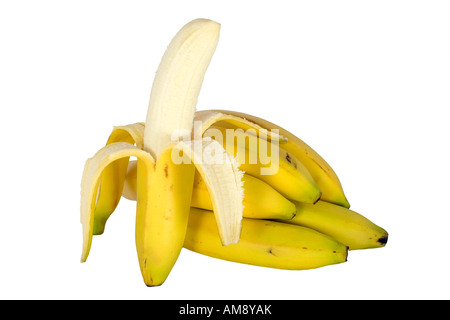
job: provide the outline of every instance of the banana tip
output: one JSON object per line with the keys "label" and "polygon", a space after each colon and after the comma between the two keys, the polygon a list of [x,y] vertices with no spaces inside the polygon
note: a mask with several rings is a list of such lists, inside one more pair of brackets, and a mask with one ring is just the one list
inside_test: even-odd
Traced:
{"label": "banana tip", "polygon": [[320,199],[321,201],[322,195],[322,191],[320,191],[317,198],[313,203],[314,204],[316,204]]}
{"label": "banana tip", "polygon": [[388,234],[386,233],[387,234],[383,236],[377,240],[377,242],[384,246],[387,244],[388,240]]}

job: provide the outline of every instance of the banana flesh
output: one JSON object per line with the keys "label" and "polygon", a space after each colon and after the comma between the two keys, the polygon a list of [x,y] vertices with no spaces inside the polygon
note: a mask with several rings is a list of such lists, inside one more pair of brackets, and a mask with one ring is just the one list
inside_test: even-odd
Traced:
{"label": "banana flesh", "polygon": [[192,131],[195,108],[206,71],[210,63],[218,42],[220,30],[220,25],[213,21],[205,19],[197,19],[185,25],[174,37],[166,50],[156,73],[151,92],[146,121],[150,126],[146,126],[144,134],[144,149],[156,157],[171,141],[176,141],[178,137],[182,137]]}

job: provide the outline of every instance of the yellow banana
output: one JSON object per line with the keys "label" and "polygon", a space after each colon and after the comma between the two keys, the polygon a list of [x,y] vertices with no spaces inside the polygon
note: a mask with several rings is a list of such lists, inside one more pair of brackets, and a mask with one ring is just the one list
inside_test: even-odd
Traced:
{"label": "yellow banana", "polygon": [[[284,197],[269,185],[261,180],[244,173],[243,178],[244,195],[243,202],[243,217],[258,219],[290,219],[295,215],[296,211],[295,204]],[[201,175],[197,171],[194,180],[194,185],[191,202],[190,206],[208,210],[213,210],[213,206],[211,200],[208,189]],[[137,196],[137,161],[129,161],[127,174],[123,191],[123,196],[130,200],[136,200]]]}
{"label": "yellow banana", "polygon": [[308,203],[314,203],[319,200],[321,196],[321,192],[314,180],[304,166],[293,156],[288,154],[285,150],[278,148],[276,144],[254,134],[250,133],[241,129],[233,130],[235,129],[227,130],[227,128],[212,126],[204,132],[203,136],[212,137],[222,144],[229,154],[234,155],[240,164],[240,168],[247,173],[264,181],[270,185],[288,199]]}
{"label": "yellow banana", "polygon": [[[345,195],[339,178],[329,164],[315,151],[308,145],[300,139],[288,131],[279,126],[268,121],[249,114],[224,110],[205,110],[196,112],[195,119],[201,126],[194,127],[196,136],[200,136],[213,125],[218,126],[229,124],[244,130],[252,129],[256,131],[259,136],[272,138],[275,137],[279,142],[280,148],[286,151],[288,155],[298,159],[301,164],[306,168],[320,189],[322,194],[320,199],[328,202],[335,203],[349,209],[350,205]],[[273,129],[278,130],[278,135],[271,134]]]}
{"label": "yellow banana", "polygon": [[[296,209],[295,204],[287,199],[268,184],[263,181],[248,174],[244,174],[243,179],[244,196],[243,201],[243,217],[257,219],[273,219],[274,216],[281,216],[284,218],[274,218],[277,219],[291,219],[296,213]],[[202,177],[198,174],[196,174],[194,180],[194,188],[192,196],[191,206],[208,210],[213,210],[213,208],[209,194]]]}
{"label": "yellow banana", "polygon": [[198,253],[225,260],[259,266],[274,268],[296,270],[309,269],[346,262],[348,250],[346,246],[329,237],[309,228],[272,221],[264,220],[243,218],[241,235],[239,243],[230,245],[226,247],[222,246],[218,237],[212,212],[196,208],[191,208],[186,236],[184,244],[185,248]]}
{"label": "yellow banana", "polygon": [[377,248],[385,246],[388,239],[388,235],[387,231],[375,224],[367,218],[356,212],[338,205],[332,204],[324,201],[320,201],[314,205],[301,203],[297,203],[297,213],[295,217],[289,220],[277,220],[287,223],[308,227],[330,236],[342,243],[348,246],[350,250],[373,248]]}
{"label": "yellow banana", "polygon": [[90,251],[94,229],[96,234],[102,233],[107,219],[116,207],[122,193],[129,157],[137,157],[136,248],[141,271],[145,284],[152,286],[163,284],[178,257],[184,242],[191,200],[195,169],[200,173],[211,197],[219,240],[223,246],[238,242],[241,229],[243,189],[242,184],[242,173],[236,160],[227,154],[223,147],[217,142],[207,138],[196,141],[185,141],[192,129],[196,103],[205,73],[217,45],[220,25],[210,20],[198,19],[185,25],[175,36],[167,48],[156,74],[150,98],[145,126],[137,124],[114,129],[106,145],[87,161],[83,172],[81,194],[81,221],[83,225],[83,248],[81,261],[85,262]]}

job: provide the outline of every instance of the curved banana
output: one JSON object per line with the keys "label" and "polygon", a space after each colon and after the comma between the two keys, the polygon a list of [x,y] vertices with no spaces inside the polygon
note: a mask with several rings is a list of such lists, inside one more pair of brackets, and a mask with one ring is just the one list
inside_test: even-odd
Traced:
{"label": "curved banana", "polygon": [[[339,178],[329,164],[315,151],[308,145],[300,139],[288,131],[279,126],[268,121],[249,114],[224,110],[205,110],[196,112],[195,121],[202,124],[194,128],[194,134],[201,136],[210,127],[214,125],[219,126],[230,124],[236,127],[245,130],[251,129],[256,130],[258,135],[264,138],[275,139],[279,141],[280,149],[284,149],[288,154],[298,159],[308,171],[321,190],[321,200],[333,203],[349,208],[350,205],[345,195]],[[277,134],[272,133],[273,129],[278,130]]]}
{"label": "curved banana", "polygon": [[[136,248],[141,271],[145,284],[152,286],[163,284],[178,257],[183,244],[189,214],[195,169],[199,172],[204,180],[211,197],[218,234],[222,245],[226,245],[238,242],[241,229],[243,188],[242,187],[242,173],[236,160],[228,155],[222,146],[217,142],[207,138],[196,141],[186,141],[192,129],[196,102],[202,84],[203,78],[217,44],[220,26],[211,20],[197,19],[185,25],[175,36],[167,48],[155,77],[149,104],[145,128],[139,124],[116,128],[111,135],[107,145],[86,162],[82,180],[81,203],[81,221],[83,225],[83,248],[81,262],[86,261],[90,250],[94,228],[97,234],[102,232],[107,219],[115,208],[122,193],[129,157],[133,156],[137,158]],[[208,152],[215,154],[212,158]]]}
{"label": "curved banana", "polygon": [[257,136],[255,130],[249,132],[239,128],[227,128],[216,126],[210,126],[202,135],[206,137],[212,137],[222,144],[229,154],[235,156],[240,164],[240,168],[247,173],[264,181],[270,185],[288,199],[308,203],[314,203],[320,199],[321,195],[321,191],[314,180],[301,162],[274,143],[269,140]]}
{"label": "curved banana", "polygon": [[242,222],[242,230],[239,243],[225,247],[221,245],[215,226],[213,212],[191,207],[184,247],[189,250],[212,257],[230,261],[259,266],[274,268],[295,270],[310,269],[346,262],[348,250],[346,246],[329,237],[309,228],[266,220],[244,218]]}
{"label": "curved banana", "polygon": [[301,203],[297,203],[297,213],[294,218],[287,220],[277,220],[283,222],[308,227],[330,236],[342,243],[348,246],[350,250],[385,247],[388,239],[388,232],[357,212],[346,208],[323,201],[320,201],[314,205]]}
{"label": "curved banana", "polygon": [[[242,181],[244,190],[243,205],[243,217],[257,219],[291,219],[296,213],[296,209],[295,204],[284,197],[268,184],[259,179],[244,173]],[[194,185],[191,202],[190,206],[208,210],[213,210],[213,206],[206,183],[197,171],[194,178]],[[128,169],[123,190],[123,196],[130,200],[136,200],[137,196],[137,161],[129,161]]]}

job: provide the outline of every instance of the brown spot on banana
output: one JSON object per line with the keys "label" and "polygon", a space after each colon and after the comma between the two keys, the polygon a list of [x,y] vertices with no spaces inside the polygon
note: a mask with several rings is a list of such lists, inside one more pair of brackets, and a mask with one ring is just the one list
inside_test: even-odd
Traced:
{"label": "brown spot on banana", "polygon": [[292,162],[292,160],[289,154],[290,153],[286,153],[286,156],[285,157],[288,162],[294,166],[294,168],[298,169],[297,168],[297,164],[294,162]]}
{"label": "brown spot on banana", "polygon": [[388,240],[388,234],[386,234],[386,235],[378,239],[377,242],[378,242],[383,245],[387,245],[386,244]]}
{"label": "brown spot on banana", "polygon": [[167,178],[168,176],[168,164],[166,164],[164,168],[165,177]]}

